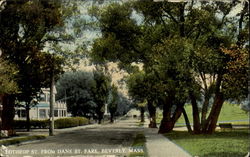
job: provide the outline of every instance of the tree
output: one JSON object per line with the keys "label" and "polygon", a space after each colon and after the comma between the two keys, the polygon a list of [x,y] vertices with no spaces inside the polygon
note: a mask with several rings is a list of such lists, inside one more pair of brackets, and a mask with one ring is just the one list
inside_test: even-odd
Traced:
{"label": "tree", "polygon": [[[163,106],[163,118],[160,129],[161,134],[172,130],[176,121],[181,116],[181,112],[185,115],[184,105],[189,99],[192,103],[194,120],[194,133],[213,133],[217,122],[220,111],[224,101],[230,98],[224,95],[223,88],[225,84],[224,77],[228,72],[227,67],[230,57],[223,52],[222,48],[230,48],[231,44],[235,43],[238,36],[236,32],[237,26],[234,19],[230,18],[229,15],[233,9],[240,2],[234,1],[232,3],[210,2],[181,2],[177,3],[163,2],[154,2],[149,0],[147,1],[138,1],[133,3],[119,4],[115,3],[109,6],[95,14],[100,23],[100,29],[103,36],[96,40],[93,45],[92,56],[94,60],[101,61],[118,61],[122,67],[128,67],[134,62],[139,62],[143,64],[143,70],[148,73],[154,73],[158,80],[157,84],[159,88],[155,102]],[[137,23],[132,15],[131,6],[140,14]],[[202,125],[200,122],[198,100],[203,100],[201,119]],[[210,113],[208,114],[209,99],[214,99]],[[210,78],[212,82],[204,88],[204,86]],[[127,34],[131,35],[130,40],[124,38]],[[245,10],[240,15],[245,16]],[[188,125],[187,115],[185,116],[186,121]],[[241,95],[236,94],[238,98]],[[197,80],[201,77],[201,81]]]}
{"label": "tree", "polygon": [[[11,130],[12,128],[12,121],[9,120],[9,118],[12,119],[14,118],[14,103],[15,99],[12,97],[10,97],[10,95],[18,93],[18,86],[15,79],[15,76],[18,71],[15,66],[16,65],[11,64],[7,61],[5,61],[0,58],[0,102],[2,103],[3,107],[1,118],[2,123],[0,127],[0,130]],[[6,105],[9,103],[11,103],[10,105]]]}
{"label": "tree", "polygon": [[113,123],[114,121],[114,117],[117,110],[118,105],[119,101],[119,97],[117,87],[114,85],[112,85],[110,91],[108,103],[108,107],[110,114],[110,122]]}
{"label": "tree", "polygon": [[[7,1],[7,4],[5,8],[1,13],[1,34],[4,34],[1,37],[1,45],[0,45],[3,50],[3,54],[4,58],[8,58],[12,63],[16,64],[19,70],[17,77],[17,82],[21,93],[16,95],[19,101],[25,102],[25,106],[27,113],[27,128],[29,131],[29,112],[31,105],[32,100],[37,97],[38,93],[43,85],[44,77],[43,79],[42,63],[44,63],[41,59],[42,54],[41,50],[45,44],[43,40],[47,32],[51,30],[55,26],[60,24],[61,22],[58,3],[51,2],[37,1],[24,1],[20,2],[14,1]],[[8,18],[11,17],[11,20]]]}
{"label": "tree", "polygon": [[18,71],[16,67],[7,61],[5,61],[0,58],[0,94],[7,94],[16,93],[18,92],[18,88],[17,84],[15,80],[15,75]]}
{"label": "tree", "polygon": [[93,90],[95,94],[94,93],[93,99],[94,97],[94,101],[97,105],[96,109],[96,113],[98,117],[98,123],[100,124],[103,118],[103,117],[105,110],[105,104],[107,103],[108,99],[109,91],[111,84],[111,79],[110,77],[105,75],[101,68],[97,68],[93,73],[94,73],[94,77],[93,78],[95,82],[95,86]]}
{"label": "tree", "polygon": [[119,96],[119,100],[118,98],[119,102],[118,100],[117,112],[116,112],[118,116],[121,116],[126,114],[130,109],[132,105],[131,106],[131,101],[127,98],[128,97],[123,94],[124,93],[119,92],[118,94]]}
{"label": "tree", "polygon": [[143,71],[139,71],[139,72],[131,74],[128,78],[127,80],[128,90],[129,95],[136,101],[141,101],[146,100],[147,104],[146,105],[148,108],[150,118],[150,122],[149,126],[150,128],[154,128],[157,127],[156,122],[156,100],[158,96],[159,89],[156,89],[160,87],[156,85],[159,80],[151,73],[147,73],[147,74]]}
{"label": "tree", "polygon": [[73,116],[84,116],[89,118],[95,114],[96,103],[94,101],[93,95],[94,95],[93,91],[95,87],[95,83],[93,77],[93,73],[91,72],[77,71],[75,72],[67,72],[62,75],[58,81],[56,85],[58,94],[57,95],[56,99],[59,100],[68,102],[67,103],[68,111],[72,113]]}
{"label": "tree", "polygon": [[[49,1],[37,0],[27,1],[7,0],[5,8],[1,11],[0,46],[3,51],[3,57],[16,65],[19,70],[17,76],[17,83],[21,92],[12,97],[17,97],[20,102],[24,100],[27,113],[27,128],[29,131],[29,110],[32,106],[31,103],[33,99],[38,97],[38,93],[42,87],[48,87],[51,81],[47,78],[54,78],[51,77],[60,73],[57,73],[58,67],[62,66],[62,59],[55,55],[51,56],[43,51],[46,44],[49,45],[48,42],[53,42],[54,44],[59,41],[63,41],[67,38],[67,35],[62,36],[62,32],[65,34],[62,28],[66,18],[70,13],[69,9],[63,8],[63,1]],[[46,61],[49,61],[51,66],[48,66]],[[66,10],[69,12],[66,14]]]}

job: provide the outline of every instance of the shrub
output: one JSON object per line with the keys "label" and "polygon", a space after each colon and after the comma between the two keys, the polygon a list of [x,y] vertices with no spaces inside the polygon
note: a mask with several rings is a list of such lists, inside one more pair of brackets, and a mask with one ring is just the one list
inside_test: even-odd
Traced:
{"label": "shrub", "polygon": [[[38,128],[42,129],[50,127],[49,126],[49,120],[30,120],[30,128]],[[14,123],[14,128],[17,129],[25,129],[26,127],[26,120],[15,120]]]}
{"label": "shrub", "polygon": [[72,117],[68,118],[62,118],[55,120],[55,128],[59,129],[62,128],[66,128],[79,126],[88,124],[89,120],[87,118],[81,117]]}
{"label": "shrub", "polygon": [[62,118],[55,120],[55,127],[56,129],[65,128],[74,127],[78,126],[78,121],[73,119],[74,118]]}
{"label": "shrub", "polygon": [[77,119],[79,124],[77,125],[81,126],[84,125],[89,124],[89,119],[88,119],[84,117],[73,117]]}
{"label": "shrub", "polygon": [[[85,125],[89,123],[89,120],[87,118],[83,117],[67,117],[69,118],[64,118],[56,119],[54,124],[56,129],[66,128],[80,126]],[[42,129],[49,128],[49,121],[48,119],[46,120],[30,120],[30,128],[35,129]],[[25,129],[26,127],[26,120],[15,120],[14,123],[14,128],[17,129]]]}

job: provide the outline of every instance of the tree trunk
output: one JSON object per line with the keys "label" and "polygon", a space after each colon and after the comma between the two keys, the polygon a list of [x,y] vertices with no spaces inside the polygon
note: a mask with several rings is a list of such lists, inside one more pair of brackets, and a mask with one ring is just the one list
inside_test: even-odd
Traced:
{"label": "tree trunk", "polygon": [[161,100],[160,98],[158,102],[162,102],[163,104],[163,118],[162,118],[158,133],[162,134],[165,133],[172,131],[172,130],[174,126],[174,125],[171,119],[171,109],[170,109],[172,105],[171,106],[171,102],[172,102],[170,98],[167,98],[166,102],[162,101]]}
{"label": "tree trunk", "polygon": [[112,112],[110,112],[110,123],[113,123],[114,121],[114,113]]}
{"label": "tree trunk", "polygon": [[2,130],[6,130],[8,131],[8,135],[10,136],[14,134],[15,134],[14,131],[13,127],[14,121],[15,112],[14,105],[15,100],[13,95],[9,95],[5,94],[4,96],[3,94],[2,101],[3,108],[2,113]]}
{"label": "tree trunk", "polygon": [[205,96],[205,99],[203,104],[202,111],[201,120],[202,130],[204,130],[206,126],[205,127],[207,113],[208,109],[209,101],[209,97],[207,96]]}
{"label": "tree trunk", "polygon": [[165,118],[164,117],[161,121],[161,122],[158,133],[161,134],[167,133],[173,130],[174,126],[174,122],[172,120],[168,120]]}
{"label": "tree trunk", "polygon": [[187,4],[184,3],[182,4],[181,4],[179,9],[180,13],[180,22],[179,27],[180,35],[181,37],[185,37],[185,26],[184,28],[185,23],[184,25],[185,19],[185,5]]}
{"label": "tree trunk", "polygon": [[142,107],[140,109],[141,116],[140,114],[141,120],[141,122],[145,122],[144,115],[145,109],[146,108]]}
{"label": "tree trunk", "polygon": [[26,103],[26,128],[29,133],[30,129],[30,116],[29,112],[30,110],[29,105],[30,104]]}
{"label": "tree trunk", "polygon": [[190,123],[189,119],[188,118],[187,114],[184,107],[183,106],[182,111],[186,124],[187,128],[189,133],[193,133]]}
{"label": "tree trunk", "polygon": [[157,128],[156,119],[156,107],[154,106],[152,101],[148,100],[148,112],[149,110],[150,121],[149,128]]}
{"label": "tree trunk", "polygon": [[162,119],[160,127],[158,133],[162,134],[167,133],[173,130],[174,126],[176,122],[179,118],[180,117],[182,112],[182,107],[184,106],[177,106],[177,108],[174,113],[172,117],[171,116],[171,109],[167,109],[167,107],[163,107],[163,119]]}
{"label": "tree trunk", "polygon": [[210,115],[208,119],[208,123],[209,121],[207,128],[207,130],[205,131],[207,134],[211,134],[215,132],[216,126],[220,112],[224,102],[223,94],[221,93],[220,93],[216,96],[215,101],[215,105],[213,106],[216,106],[212,108]]}
{"label": "tree trunk", "polygon": [[200,120],[199,111],[196,99],[193,93],[191,91],[189,95],[190,96],[192,107],[193,123],[193,128],[194,134],[199,134],[201,133],[201,129]]}
{"label": "tree trunk", "polygon": [[99,112],[98,115],[98,124],[101,124],[102,122],[104,112],[103,114],[103,112]]}
{"label": "tree trunk", "polygon": [[213,105],[209,115],[205,123],[205,127],[204,130],[202,130],[203,133],[210,134],[214,133],[214,132],[216,128],[216,124],[218,120],[219,115],[223,104],[224,103],[224,99],[223,95],[220,91],[220,87],[222,80],[222,74],[219,74],[216,82],[215,93],[215,97]]}

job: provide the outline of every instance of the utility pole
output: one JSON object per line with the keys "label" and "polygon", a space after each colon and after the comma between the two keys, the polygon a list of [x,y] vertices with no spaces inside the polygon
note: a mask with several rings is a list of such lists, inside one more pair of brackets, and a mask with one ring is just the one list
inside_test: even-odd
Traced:
{"label": "utility pole", "polygon": [[[55,103],[54,99],[55,101],[54,94],[54,83],[55,85],[54,80],[54,67],[53,63],[54,64],[52,60],[52,63],[51,76],[50,93],[50,123],[49,134],[50,136],[54,136],[54,101]],[[53,60],[54,58],[51,59]]]}

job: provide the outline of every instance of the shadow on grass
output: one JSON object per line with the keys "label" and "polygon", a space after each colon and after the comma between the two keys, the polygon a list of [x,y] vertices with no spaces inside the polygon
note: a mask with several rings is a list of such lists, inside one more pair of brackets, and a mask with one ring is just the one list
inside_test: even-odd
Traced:
{"label": "shadow on grass", "polygon": [[191,134],[186,131],[173,131],[169,133],[165,134],[165,136],[170,138],[171,139],[194,139],[192,138],[201,139],[206,138],[206,139],[211,137],[212,138],[233,138],[231,139],[237,138],[235,139],[245,138],[249,137],[250,134],[248,129],[232,129],[234,130],[218,131],[213,134],[201,134],[195,135],[197,134]]}
{"label": "shadow on grass", "polygon": [[210,152],[212,153],[204,154],[205,155],[201,157],[243,157],[247,155],[247,153],[243,154],[245,153],[237,152]]}

